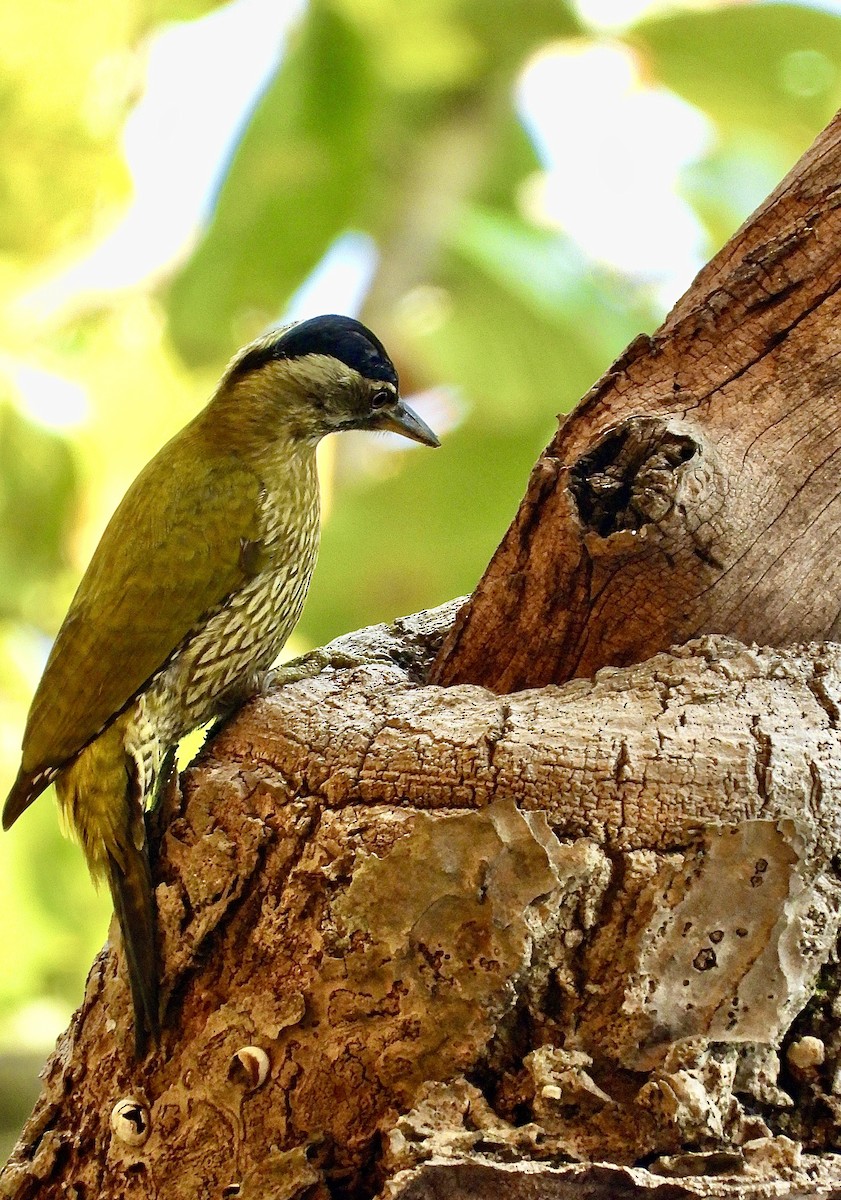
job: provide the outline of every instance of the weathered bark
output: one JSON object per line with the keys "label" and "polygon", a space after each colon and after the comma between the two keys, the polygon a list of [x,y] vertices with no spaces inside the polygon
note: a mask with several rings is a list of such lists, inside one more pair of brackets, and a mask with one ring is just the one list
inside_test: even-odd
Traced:
{"label": "weathered bark", "polygon": [[443,649],[431,679],[437,683],[473,682],[504,692],[592,674],[604,664],[626,665],[705,633],[722,633],[769,646],[841,636],[841,404],[841,113],[763,206],[703,271],[654,336],[637,338],[564,423],[536,466],[518,514]]}
{"label": "weathered bark", "polygon": [[[331,653],[337,666],[283,687],[246,708],[209,746],[165,805],[157,874],[169,1016],[160,1049],[139,1066],[131,1061],[130,1004],[120,956],[106,949],[92,971],[84,1002],[47,1069],[44,1094],[2,1179],[6,1197],[52,1196],[72,1182],[78,1196],[245,1197],[494,1195],[565,1196],[585,1178],[569,1162],[604,1161],[586,1194],[611,1195],[654,1189],[651,1174],[670,1177],[667,1195],[745,1195],[801,1195],[817,1178],[841,1188],[841,1106],[833,1089],[841,1064],[834,948],[841,915],[841,889],[832,864],[841,851],[841,646],[759,651],[711,637],[633,668],[503,698],[467,685],[445,691],[418,683],[455,611],[450,609],[343,640]],[[257,1085],[256,1064],[235,1059],[249,1045],[267,1055],[268,1076]],[[115,1133],[110,1116],[121,1098],[131,1109]],[[515,1159],[529,1163],[516,1184],[504,1181]],[[684,1176],[707,1175],[702,1192]],[[618,1171],[643,1160],[650,1170]]]}

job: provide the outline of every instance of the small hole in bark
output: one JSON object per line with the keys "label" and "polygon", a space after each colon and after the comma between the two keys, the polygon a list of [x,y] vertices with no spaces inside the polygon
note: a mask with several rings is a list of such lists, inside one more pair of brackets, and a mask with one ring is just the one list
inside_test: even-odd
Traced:
{"label": "small hole in bark", "polygon": [[706,971],[711,969],[717,965],[716,954],[712,948],[707,947],[700,950],[693,961],[693,966],[700,971]]}
{"label": "small hole in bark", "polygon": [[699,452],[699,446],[692,438],[669,429],[665,421],[655,418],[634,416],[604,435],[593,449],[581,457],[571,470],[569,486],[584,525],[605,538],[621,530],[637,530],[665,515],[672,505],[675,487],[674,473]]}
{"label": "small hole in bark", "polygon": [[554,971],[548,978],[543,1000],[542,1009],[549,1017],[557,1019],[563,1014],[567,998],[566,991],[562,988],[556,973]]}

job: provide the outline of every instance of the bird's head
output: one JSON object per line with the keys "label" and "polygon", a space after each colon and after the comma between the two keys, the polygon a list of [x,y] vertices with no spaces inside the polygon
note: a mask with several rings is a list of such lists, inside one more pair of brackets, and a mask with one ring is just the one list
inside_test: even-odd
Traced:
{"label": "bird's head", "polygon": [[267,334],[240,351],[229,366],[215,399],[234,404],[241,413],[249,408],[253,419],[278,421],[292,438],[313,444],[329,433],[353,429],[391,431],[433,448],[441,444],[433,431],[400,399],[396,371],[382,343],[368,328],[350,317],[325,314]]}

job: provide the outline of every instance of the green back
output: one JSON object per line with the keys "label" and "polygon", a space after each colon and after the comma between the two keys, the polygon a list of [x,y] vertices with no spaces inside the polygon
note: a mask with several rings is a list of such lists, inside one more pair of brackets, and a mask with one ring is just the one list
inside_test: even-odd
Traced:
{"label": "green back", "polygon": [[237,457],[211,444],[199,417],[165,445],[134,481],[108,524],[58,634],[32,704],[24,737],[22,770],[29,772],[63,764],[105,728],[163,665],[199,620],[247,580],[240,560],[243,542],[259,538],[260,477]]}

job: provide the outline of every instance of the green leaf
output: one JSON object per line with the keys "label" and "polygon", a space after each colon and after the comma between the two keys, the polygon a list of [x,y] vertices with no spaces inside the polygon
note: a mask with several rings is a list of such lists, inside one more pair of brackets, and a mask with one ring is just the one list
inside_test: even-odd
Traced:
{"label": "green leaf", "polygon": [[139,7],[142,27],[148,29],[165,22],[176,21],[186,21],[196,19],[217,8],[223,7],[230,0],[143,0]]}
{"label": "green leaf", "polygon": [[411,450],[393,457],[392,472],[383,480],[370,479],[342,488],[323,531],[320,556],[300,630],[309,643],[318,645],[344,631],[444,602],[474,587],[516,510],[532,464],[552,433],[554,418],[514,429],[483,421],[478,411],[474,419],[445,437],[441,450]]}
{"label": "green leaf", "polygon": [[215,5],[208,0],[127,0],[104,6],[84,0],[29,0],[23,4],[0,4],[0,254],[16,267],[44,260],[63,247],[92,236],[96,228],[112,223],[130,195],[131,187],[120,141],[124,121],[143,84],[144,59],[137,51],[138,42],[155,21],[199,15]]}
{"label": "green leaf", "polygon": [[62,438],[28,421],[9,404],[0,401],[0,618],[21,617],[38,624],[48,622],[50,615],[44,608],[50,585],[65,565],[65,542],[69,519],[76,496],[76,470],[70,447]]}
{"label": "green leaf", "polygon": [[585,31],[571,5],[561,0],[530,0],[526,6],[519,0],[425,0],[421,3],[407,4],[405,0],[334,0],[337,7],[356,23],[372,51],[382,76],[396,92],[404,96],[425,93],[459,93],[466,97],[478,87],[487,87],[490,81],[506,85],[526,56],[539,45],[554,39],[574,36]]}
{"label": "green leaf", "polygon": [[654,318],[642,295],[633,293],[627,283],[590,263],[564,236],[532,227],[514,214],[472,207],[454,231],[451,247],[441,267],[439,296],[440,320],[415,336],[414,348],[429,380],[441,379],[461,385],[468,397],[481,406],[483,421],[544,427],[554,414],[571,407],[618,352],[642,329],[653,327]]}
{"label": "green leaf", "polygon": [[315,3],[279,71],[261,99],[233,159],[204,238],[172,288],[170,300],[171,331],[181,354],[194,363],[216,360],[272,320],[338,234],[354,223],[360,201],[360,182],[371,169],[369,145],[376,95],[366,47],[353,27],[324,3]]}
{"label": "green leaf", "polygon": [[636,24],[625,37],[645,58],[649,74],[711,116],[725,131],[750,128],[770,134],[785,143],[790,163],[808,145],[841,104],[841,19],[831,14],[791,4],[728,6],[701,12],[681,12]]}

